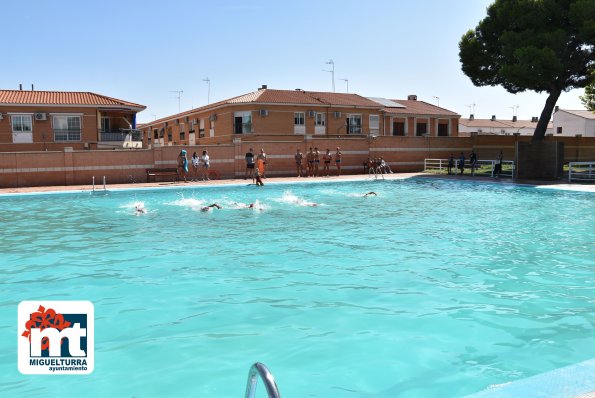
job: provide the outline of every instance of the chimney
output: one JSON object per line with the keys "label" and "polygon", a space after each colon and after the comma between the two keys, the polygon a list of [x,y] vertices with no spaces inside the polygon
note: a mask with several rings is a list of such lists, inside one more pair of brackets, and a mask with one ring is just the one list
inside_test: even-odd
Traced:
{"label": "chimney", "polygon": [[34,84],[31,84],[31,91],[34,91]]}
{"label": "chimney", "polygon": [[559,111],[559,106],[555,106],[554,111],[554,113],[558,111]]}
{"label": "chimney", "polygon": [[469,119],[471,121],[475,120],[474,119],[474,114],[470,114]]}
{"label": "chimney", "polygon": [[408,95],[408,99],[407,97],[408,100],[416,101],[417,99],[417,95]]}
{"label": "chimney", "polygon": [[512,121],[513,122],[517,122],[517,116],[513,116]]}
{"label": "chimney", "polygon": [[492,115],[491,120],[492,121],[496,121],[496,115]]}
{"label": "chimney", "polygon": [[539,119],[537,118],[539,117],[534,116],[533,118],[532,116],[531,122],[536,123],[537,123]]}
{"label": "chimney", "polygon": [[263,90],[267,89],[267,85],[265,85],[263,84],[259,90]]}
{"label": "chimney", "polygon": [[22,91],[22,84],[19,84],[19,90]]}

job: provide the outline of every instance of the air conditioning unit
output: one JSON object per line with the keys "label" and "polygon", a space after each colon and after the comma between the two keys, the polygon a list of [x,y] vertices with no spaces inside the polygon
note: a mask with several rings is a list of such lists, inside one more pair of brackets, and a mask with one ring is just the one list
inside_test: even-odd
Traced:
{"label": "air conditioning unit", "polygon": [[309,110],[307,113],[308,117],[312,118],[315,117],[316,112],[312,110]]}
{"label": "air conditioning unit", "polygon": [[209,118],[210,121],[215,121],[217,120],[217,116],[216,114],[212,114]]}
{"label": "air conditioning unit", "polygon": [[34,114],[34,117],[36,121],[47,120],[47,116],[46,113],[38,112]]}
{"label": "air conditioning unit", "polygon": [[334,118],[337,119],[341,117],[341,112],[335,111],[333,114]]}
{"label": "air conditioning unit", "polygon": [[261,117],[264,117],[268,116],[268,110],[266,109],[260,109],[259,113]]}

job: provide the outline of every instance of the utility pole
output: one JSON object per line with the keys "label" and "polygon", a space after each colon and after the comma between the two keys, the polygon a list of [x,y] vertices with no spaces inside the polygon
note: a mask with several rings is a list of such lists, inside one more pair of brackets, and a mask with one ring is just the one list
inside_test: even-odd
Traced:
{"label": "utility pole", "polygon": [[330,60],[325,63],[331,65],[332,65],[332,70],[323,70],[326,72],[330,72],[332,75],[332,91],[335,92],[335,77],[334,79],[335,67],[334,62],[331,58]]}
{"label": "utility pole", "polygon": [[181,97],[183,93],[183,90],[181,89],[179,90],[170,90],[170,92],[175,93],[177,93],[178,105],[179,111],[177,112],[181,112]]}
{"label": "utility pole", "polygon": [[346,82],[346,89],[347,91],[345,92],[349,93],[349,80],[346,78],[340,78],[338,79]]}
{"label": "utility pole", "polygon": [[210,104],[210,80],[208,77],[202,80],[207,83],[208,87],[208,93],[207,100],[207,104]]}

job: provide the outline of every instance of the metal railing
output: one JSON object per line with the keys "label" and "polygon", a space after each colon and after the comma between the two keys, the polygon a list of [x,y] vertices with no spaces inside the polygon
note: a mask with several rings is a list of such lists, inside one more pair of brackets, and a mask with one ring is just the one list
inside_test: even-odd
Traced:
{"label": "metal railing", "polygon": [[249,371],[246,389],[245,398],[254,398],[259,377],[261,378],[266,389],[269,398],[280,398],[280,394],[274,378],[268,368],[263,364],[259,362],[255,362],[251,367]]}
{"label": "metal railing", "polygon": [[[465,165],[465,169],[471,170],[471,175],[478,175],[494,177],[503,177],[514,178],[514,172],[515,168],[514,161],[502,161],[500,170],[498,168],[499,162],[496,160],[477,160],[475,167],[472,168],[470,163],[466,162]],[[424,159],[424,172],[443,174],[444,173],[448,173],[448,159]],[[460,174],[458,159],[455,159],[451,172],[454,174]]]}
{"label": "metal railing", "polygon": [[595,181],[595,162],[569,162],[568,171],[568,181],[571,182],[574,180],[577,181]]}
{"label": "metal railing", "polygon": [[100,141],[104,142],[109,141],[113,142],[134,141],[142,141],[142,131],[138,130],[122,129],[111,131],[101,131],[99,135],[100,137]]}
{"label": "metal railing", "polygon": [[80,141],[81,139],[81,130],[79,129],[55,129],[53,130],[54,134],[54,140],[57,141]]}

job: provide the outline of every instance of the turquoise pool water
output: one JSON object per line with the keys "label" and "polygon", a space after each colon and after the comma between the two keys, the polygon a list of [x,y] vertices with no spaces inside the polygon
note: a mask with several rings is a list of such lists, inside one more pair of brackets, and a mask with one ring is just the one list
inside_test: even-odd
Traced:
{"label": "turquoise pool water", "polygon": [[[226,187],[111,192],[108,196],[85,193],[0,197],[0,294],[0,396],[190,397],[243,397],[248,367],[257,360],[265,363],[274,372],[283,397],[456,397],[476,392],[491,384],[507,382],[595,357],[593,338],[595,330],[595,194],[544,190],[519,186],[430,179],[366,182]],[[95,306],[95,370],[90,376],[23,376],[16,366],[17,305],[21,300],[91,300]],[[201,206],[217,202],[224,209],[201,213]],[[135,217],[134,205],[142,201],[148,213]],[[249,203],[257,201],[257,209],[246,209],[234,202]],[[360,196],[374,190],[378,197]]]}

